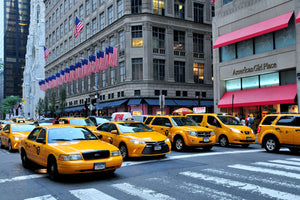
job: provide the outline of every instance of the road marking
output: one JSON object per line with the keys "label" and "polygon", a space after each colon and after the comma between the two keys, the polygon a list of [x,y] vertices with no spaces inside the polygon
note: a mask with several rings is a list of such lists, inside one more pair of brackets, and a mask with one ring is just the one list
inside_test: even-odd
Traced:
{"label": "road marking", "polygon": [[[168,156],[166,158],[159,160],[160,161],[167,161],[171,160],[182,159],[196,157],[213,156],[217,155],[234,154],[249,153],[265,151],[266,150],[260,149],[254,149],[256,150],[252,150],[236,151],[232,151],[218,152],[214,152],[198,153],[186,155]],[[124,162],[122,163],[122,167],[124,167],[141,164],[157,162],[158,160],[149,160],[151,161],[135,162]]]}
{"label": "road marking", "polygon": [[300,159],[296,158],[290,158],[286,160],[299,161],[300,163]]}
{"label": "road marking", "polygon": [[300,162],[296,162],[283,160],[270,160],[269,162],[279,163],[284,164],[293,165],[300,166]]}
{"label": "road marking", "polygon": [[23,199],[26,200],[56,200],[56,198],[55,198],[51,195],[43,195],[45,196],[41,196],[32,198]]}
{"label": "road marking", "polygon": [[78,199],[83,200],[100,200],[98,199],[105,200],[117,200],[117,199],[98,190],[93,188],[88,188],[90,189],[82,189],[74,190],[70,190],[70,193],[77,197]]}
{"label": "road marking", "polygon": [[40,178],[46,177],[46,175],[42,175],[39,174],[35,175],[31,175],[23,176],[19,176],[9,179],[0,179],[0,183],[10,182],[19,181],[31,179]]}
{"label": "road marking", "polygon": [[231,173],[223,170],[209,169],[205,169],[202,171],[213,173],[218,175],[225,176],[233,177],[239,179],[243,179],[247,181],[250,180],[256,182],[261,182],[265,184],[276,185],[280,187],[284,187],[300,190],[300,185],[296,184],[291,184],[291,182],[282,181],[284,180],[280,179],[280,180],[273,177],[270,177],[266,176],[263,178],[259,178],[255,175],[249,175],[245,176],[240,174]]}
{"label": "road marking", "polygon": [[151,190],[147,188],[139,187],[135,187],[135,186],[128,183],[122,183],[118,184],[113,184],[112,187],[116,188],[128,194],[139,197],[142,199],[151,200],[155,199],[156,200],[171,200],[175,199],[169,196],[164,194],[158,193],[155,191]]}
{"label": "road marking", "polygon": [[252,164],[259,165],[267,167],[281,168],[287,170],[289,170],[300,171],[300,167],[290,166],[288,165],[278,164],[263,162],[256,162]]}
{"label": "road marking", "polygon": [[261,186],[247,183],[238,181],[235,181],[228,179],[212,176],[205,175],[200,173],[190,172],[192,171],[185,171],[187,172],[182,172],[179,174],[194,178],[199,179],[223,186],[224,187],[237,189],[241,190],[248,191],[251,193],[257,193],[265,197],[266,196],[273,198],[287,200],[295,199],[299,199],[300,197],[300,196],[289,193],[279,191],[268,188],[262,187]]}
{"label": "road marking", "polygon": [[294,173],[283,171],[277,170],[273,170],[269,168],[265,168],[249,166],[237,164],[233,165],[229,165],[228,167],[232,168],[245,170],[249,171],[260,172],[275,175],[283,176],[296,179],[300,179],[300,174]]}

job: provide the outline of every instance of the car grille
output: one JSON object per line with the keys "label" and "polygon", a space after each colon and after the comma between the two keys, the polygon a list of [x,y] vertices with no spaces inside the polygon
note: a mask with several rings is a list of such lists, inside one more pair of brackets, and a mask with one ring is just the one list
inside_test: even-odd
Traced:
{"label": "car grille", "polygon": [[198,132],[197,133],[197,137],[210,137],[211,136],[211,132],[209,131],[200,131]]}
{"label": "car grille", "polygon": [[99,159],[108,158],[110,157],[110,152],[107,150],[103,150],[99,151],[95,151],[82,153],[82,155],[85,161],[86,160],[95,160]]}

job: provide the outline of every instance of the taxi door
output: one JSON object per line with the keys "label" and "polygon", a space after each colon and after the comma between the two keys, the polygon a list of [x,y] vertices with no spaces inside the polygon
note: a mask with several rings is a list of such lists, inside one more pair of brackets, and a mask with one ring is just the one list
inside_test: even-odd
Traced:
{"label": "taxi door", "polygon": [[102,136],[101,140],[107,142],[111,144],[113,144],[114,140],[116,134],[112,134],[111,131],[113,130],[116,130],[116,128],[114,129],[112,125],[115,125],[111,123],[105,123],[103,124],[98,127],[97,126],[97,130],[96,134],[100,133]]}
{"label": "taxi door", "polygon": [[281,116],[274,127],[274,130],[275,134],[279,137],[280,143],[285,144],[293,144],[295,128],[294,123],[295,125],[295,117],[293,116]]}
{"label": "taxi door", "polygon": [[153,121],[151,125],[149,127],[153,129],[153,130],[165,135],[170,138],[171,138],[170,132],[171,132],[172,125],[170,120],[168,119],[170,118],[164,117],[156,117]]}
{"label": "taxi door", "polygon": [[296,116],[295,127],[294,135],[293,140],[294,140],[293,143],[295,145],[300,145],[300,116]]}
{"label": "taxi door", "polygon": [[36,160],[35,159],[37,153],[36,144],[36,139],[38,135],[41,130],[41,128],[35,128],[24,141],[24,147],[26,154],[28,158],[28,159],[32,160]]}
{"label": "taxi door", "polygon": [[43,166],[46,166],[47,164],[47,152],[45,148],[46,144],[46,129],[42,129],[39,134],[37,138],[36,137],[36,142],[33,147],[35,148],[34,161],[39,164]]}
{"label": "taxi door", "polygon": [[12,125],[8,124],[2,129],[1,133],[2,131],[1,137],[1,141],[3,145],[8,146],[9,134],[10,136],[11,129],[10,131],[11,126]]}
{"label": "taxi door", "polygon": [[223,133],[222,126],[221,124],[215,116],[206,115],[207,119],[202,121],[207,123],[202,124],[204,127],[212,129],[215,132],[216,136],[216,140],[218,140],[219,136]]}

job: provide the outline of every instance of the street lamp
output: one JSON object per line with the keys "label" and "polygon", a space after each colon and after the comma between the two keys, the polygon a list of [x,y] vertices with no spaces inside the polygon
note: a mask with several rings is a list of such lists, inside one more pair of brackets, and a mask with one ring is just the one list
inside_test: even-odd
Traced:
{"label": "street lamp", "polygon": [[198,101],[198,107],[202,106],[201,105],[201,96],[199,95],[200,96],[196,96],[196,97]]}

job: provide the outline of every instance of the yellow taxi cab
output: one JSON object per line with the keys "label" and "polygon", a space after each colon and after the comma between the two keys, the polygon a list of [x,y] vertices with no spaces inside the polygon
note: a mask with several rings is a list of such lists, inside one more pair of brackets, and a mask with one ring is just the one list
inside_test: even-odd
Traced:
{"label": "yellow taxi cab", "polygon": [[162,116],[148,116],[145,121],[145,122],[150,128],[167,136],[173,145],[174,149],[178,151],[183,151],[187,146],[192,147],[201,147],[205,150],[211,150],[211,149],[215,143],[215,135],[213,130],[207,128],[201,127],[194,121],[187,117],[183,116]]}
{"label": "yellow taxi cab", "polygon": [[291,152],[295,153],[300,151],[300,114],[288,113],[286,114],[280,113],[276,114],[269,114],[265,116],[261,121],[258,127],[257,134],[257,141],[261,144],[262,148],[265,148],[267,152],[278,152],[281,147],[288,147]]}
{"label": "yellow taxi cab", "polygon": [[102,140],[112,144],[119,148],[123,158],[131,157],[154,156],[165,155],[171,152],[171,143],[167,137],[153,130],[144,124],[138,121],[131,121],[111,121],[102,123],[97,129],[94,133],[101,134],[102,136]]}
{"label": "yellow taxi cab", "polygon": [[88,118],[82,117],[81,117],[63,117],[59,118],[59,121],[64,121],[64,123],[76,125],[79,125],[87,127],[87,128],[92,131],[97,129],[96,128],[95,124]]}
{"label": "yellow taxi cab", "polygon": [[13,123],[15,123],[11,120],[2,120],[0,123],[0,130],[2,130],[6,124]]}
{"label": "yellow taxi cab", "polygon": [[93,173],[107,171],[113,173],[116,169],[121,167],[122,163],[122,157],[118,148],[112,145],[102,141],[86,127],[77,125],[61,124],[56,124],[52,125],[47,125],[35,128],[28,136],[28,137],[22,140],[19,150],[21,157],[23,167],[28,168],[32,162],[47,168],[47,172],[50,179],[58,179],[60,174],[70,174]]}
{"label": "yellow taxi cab", "polygon": [[8,150],[11,152],[18,149],[20,144],[20,141],[26,137],[35,127],[36,126],[32,123],[24,123],[21,121],[17,122],[19,123],[12,123],[6,124],[6,125],[0,132],[0,148],[4,147],[8,147]]}
{"label": "yellow taxi cab", "polygon": [[220,146],[223,147],[227,146],[230,144],[236,144],[244,146],[242,147],[247,147],[251,144],[255,144],[256,140],[255,134],[251,128],[243,125],[236,119],[232,116],[226,114],[210,113],[203,113],[199,114],[188,114],[186,115],[194,120],[201,126],[213,129],[216,135],[216,141],[218,141]]}

